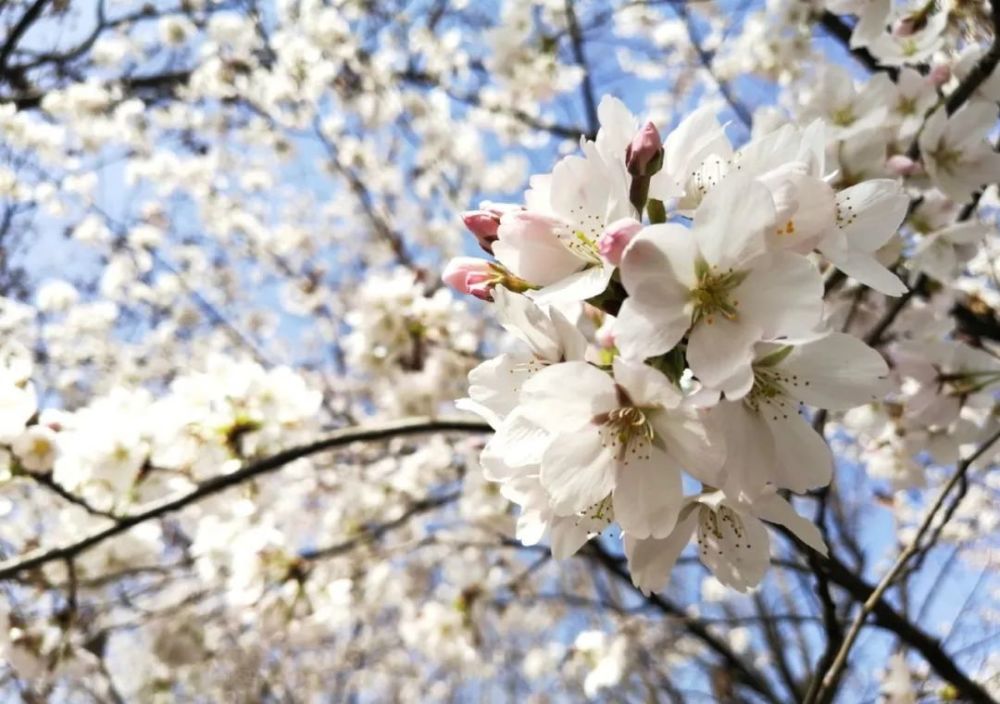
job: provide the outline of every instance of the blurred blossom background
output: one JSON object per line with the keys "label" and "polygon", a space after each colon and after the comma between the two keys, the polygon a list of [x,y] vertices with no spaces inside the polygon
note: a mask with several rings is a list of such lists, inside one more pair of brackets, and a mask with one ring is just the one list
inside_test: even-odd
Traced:
{"label": "blurred blossom background", "polygon": [[[0,702],[44,702],[886,702],[991,701],[1000,694],[997,445],[982,445],[1000,427],[1000,263],[995,176],[975,177],[965,133],[996,139],[1000,15],[988,1],[684,0],[7,0],[0,13]],[[789,124],[826,120],[826,169],[840,189],[875,177],[896,180],[911,199],[904,226],[873,254],[907,285],[894,299],[826,269],[826,317],[888,357],[893,387],[887,399],[821,418],[837,463],[832,486],[793,500],[800,514],[821,526],[831,556],[822,559],[779,530],[770,532],[771,567],[759,588],[742,593],[722,585],[690,549],[680,555],[666,591],[650,594],[633,585],[616,525],[568,558],[555,560],[546,541],[525,546],[509,491],[484,478],[479,457],[492,429],[454,403],[469,394],[468,372],[517,343],[496,321],[494,305],[446,286],[441,275],[452,256],[485,256],[462,214],[498,203],[522,203],[529,180],[598,135],[600,100],[610,94],[665,136],[694,110],[711,105],[736,148]],[[950,100],[987,110],[975,125],[940,127],[954,142],[930,150],[930,110]],[[929,531],[884,593],[872,594],[947,485],[949,494]],[[818,700],[815,689],[857,618],[864,623],[843,671]],[[594,349],[603,348],[605,312],[583,304],[574,320]],[[970,366],[988,371],[973,385],[953,385]],[[859,26],[884,4],[871,37],[862,41]],[[924,133],[923,156],[909,147]]]}

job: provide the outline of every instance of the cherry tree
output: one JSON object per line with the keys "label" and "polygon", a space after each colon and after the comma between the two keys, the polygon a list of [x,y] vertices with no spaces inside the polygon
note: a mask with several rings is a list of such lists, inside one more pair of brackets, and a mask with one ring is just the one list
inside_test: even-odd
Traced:
{"label": "cherry tree", "polygon": [[615,0],[385,0],[153,0],[10,0],[0,11],[0,699],[25,702],[334,701],[991,702],[1000,697],[997,627],[1000,430],[1000,143],[1000,3],[993,0]]}

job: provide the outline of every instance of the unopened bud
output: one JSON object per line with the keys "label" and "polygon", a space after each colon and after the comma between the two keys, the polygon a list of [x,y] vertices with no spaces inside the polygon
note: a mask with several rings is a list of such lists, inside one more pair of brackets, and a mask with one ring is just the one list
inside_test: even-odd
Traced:
{"label": "unopened bud", "polygon": [[928,75],[928,77],[932,84],[939,87],[947,83],[951,77],[951,68],[946,64],[936,64],[931,69]]}
{"label": "unopened bud", "polygon": [[492,300],[491,289],[497,282],[497,273],[491,263],[483,259],[468,257],[456,257],[449,261],[442,274],[442,279],[448,286],[461,293],[474,296],[483,300]]}
{"label": "unopened bud", "polygon": [[448,286],[461,293],[474,296],[485,301],[493,301],[492,290],[499,285],[517,293],[523,293],[534,288],[531,284],[516,276],[498,263],[471,257],[455,257],[449,261],[442,273],[442,279]]}
{"label": "unopened bud", "polygon": [[482,210],[467,211],[462,214],[463,222],[476,238],[481,248],[492,255],[492,245],[498,238],[497,232],[500,224],[501,211],[494,209]]}
{"label": "unopened bud", "polygon": [[920,163],[902,154],[898,154],[890,157],[886,163],[886,167],[892,175],[901,176],[914,176],[922,173],[923,169]]}
{"label": "unopened bud", "polygon": [[651,121],[647,121],[637,132],[626,149],[626,167],[629,173],[635,176],[649,176],[655,174],[662,168],[663,156],[663,147],[658,129]]}
{"label": "unopened bud", "polygon": [[616,266],[620,264],[625,249],[634,236],[642,229],[642,223],[632,218],[622,218],[610,224],[598,239],[597,244],[598,251],[607,261]]}

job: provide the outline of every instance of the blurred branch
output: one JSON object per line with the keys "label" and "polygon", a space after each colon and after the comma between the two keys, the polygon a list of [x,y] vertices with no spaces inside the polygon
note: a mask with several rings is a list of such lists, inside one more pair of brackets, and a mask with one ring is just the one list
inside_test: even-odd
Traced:
{"label": "blurred branch", "polygon": [[604,549],[597,540],[591,540],[584,552],[602,565],[621,582],[626,584],[650,604],[665,614],[678,619],[684,628],[722,658],[738,680],[773,704],[783,704],[785,700],[779,697],[764,677],[741,658],[722,640],[713,634],[702,621],[689,615],[680,607],[658,594],[654,593],[647,595],[643,594],[634,585],[626,567],[618,560]]}
{"label": "blurred branch", "polygon": [[48,489],[66,501],[83,509],[88,513],[92,515],[113,520],[118,520],[118,516],[112,512],[102,510],[95,507],[90,504],[86,500],[70,491],[54,480],[51,473],[41,474],[26,472],[25,475],[38,484]]}
{"label": "blurred branch", "polygon": [[337,556],[348,552],[361,545],[375,542],[389,532],[405,524],[413,517],[455,502],[461,495],[460,491],[436,497],[428,497],[414,502],[397,518],[386,522],[363,527],[356,536],[340,543],[299,553],[298,558],[309,561],[324,559]]}
{"label": "blurred branch", "polygon": [[6,40],[0,49],[0,80],[8,80],[7,67],[10,58],[24,34],[39,18],[50,0],[35,0],[25,12],[11,30]]}
{"label": "blurred branch", "polygon": [[700,63],[715,83],[719,91],[737,117],[744,125],[748,131],[752,128],[752,115],[748,107],[741,102],[735,95],[730,84],[715,73],[713,66],[713,57],[704,47],[698,37],[691,17],[684,3],[674,1],[671,5],[676,14],[683,20],[689,40],[697,55]]}
{"label": "blurred branch", "polygon": [[[918,551],[925,536],[944,505],[945,500],[952,490],[962,479],[972,464],[1000,439],[1000,429],[978,447],[973,455],[959,463],[954,474],[942,490],[926,515],[909,546],[901,552],[895,563],[878,584],[865,598],[862,607],[848,631],[831,665],[824,675],[821,684],[812,696],[805,699],[805,704],[829,701],[832,697],[834,687],[846,664],[849,653],[867,618],[883,600],[883,596],[914,554]],[[964,682],[951,680],[964,694],[974,701],[991,701],[987,694],[970,680]]]}
{"label": "blurred branch", "polygon": [[325,438],[316,442],[284,451],[259,461],[253,462],[232,473],[213,477],[202,482],[192,491],[157,502],[137,513],[121,516],[116,524],[88,535],[77,541],[55,548],[40,548],[0,564],[0,580],[9,579],[26,570],[37,568],[56,560],[63,560],[74,557],[135,526],[179,510],[202,499],[278,469],[299,459],[359,442],[376,442],[409,435],[453,432],[464,433],[488,433],[492,430],[486,423],[455,418],[414,418],[366,427],[347,428],[335,431]]}
{"label": "blurred branch", "polygon": [[991,0],[991,14],[994,36],[992,44],[987,51],[948,97],[945,104],[948,115],[954,114],[992,74],[1000,61],[1000,0]]}
{"label": "blurred branch", "polygon": [[565,0],[565,7],[568,28],[575,61],[582,71],[581,92],[586,115],[590,140],[595,138],[600,126],[597,103],[594,91],[591,73],[586,58],[583,36],[574,9],[574,0]]}

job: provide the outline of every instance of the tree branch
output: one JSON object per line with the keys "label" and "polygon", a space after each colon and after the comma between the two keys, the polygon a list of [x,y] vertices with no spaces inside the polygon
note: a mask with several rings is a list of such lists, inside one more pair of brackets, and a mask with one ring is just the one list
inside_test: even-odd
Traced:
{"label": "tree branch", "polygon": [[1000,429],[978,447],[973,455],[959,463],[954,474],[945,486],[928,512],[909,546],[901,552],[892,568],[886,573],[864,602],[861,609],[852,623],[832,664],[824,676],[820,687],[814,698],[806,700],[806,704],[811,704],[815,701],[825,701],[845,666],[848,655],[867,618],[909,560],[917,551],[924,536],[930,528],[951,491],[965,475],[972,463],[986,452],[995,443],[1000,439]]}
{"label": "tree branch", "polygon": [[[658,594],[653,593],[642,597],[650,604],[665,614],[680,620],[686,630],[703,642],[707,647],[723,658],[725,663],[734,673],[738,680],[773,704],[782,704],[784,700],[779,697],[768,682],[745,662],[722,640],[713,634],[704,623],[688,614],[680,607]],[[588,554],[621,581],[638,593],[627,570],[620,561],[606,551],[597,540],[591,540],[586,549]]]}
{"label": "tree branch", "polygon": [[565,0],[565,7],[568,28],[575,61],[582,71],[581,91],[586,114],[589,133],[588,137],[594,140],[600,126],[596,101],[591,74],[586,59],[583,36],[574,9],[574,0]]}
{"label": "tree branch", "polygon": [[257,477],[271,472],[299,459],[359,442],[373,442],[409,435],[453,432],[464,433],[486,433],[492,430],[486,423],[454,418],[414,418],[367,427],[347,428],[335,431],[325,438],[310,444],[283,451],[262,460],[251,463],[232,473],[213,477],[202,482],[192,491],[156,502],[137,513],[119,517],[118,522],[104,529],[96,531],[75,542],[54,548],[40,548],[0,564],[0,580],[9,579],[27,570],[40,567],[53,561],[72,558],[137,525],[179,510],[200,500]]}

